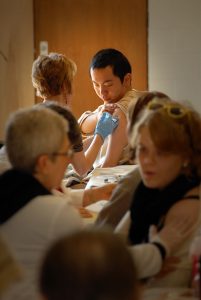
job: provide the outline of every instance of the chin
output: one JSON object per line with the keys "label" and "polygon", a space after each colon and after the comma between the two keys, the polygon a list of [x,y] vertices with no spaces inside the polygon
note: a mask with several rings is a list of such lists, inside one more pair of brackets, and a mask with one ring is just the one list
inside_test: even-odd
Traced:
{"label": "chin", "polygon": [[159,185],[157,183],[147,180],[143,179],[143,182],[146,187],[149,188],[155,189],[159,188]]}

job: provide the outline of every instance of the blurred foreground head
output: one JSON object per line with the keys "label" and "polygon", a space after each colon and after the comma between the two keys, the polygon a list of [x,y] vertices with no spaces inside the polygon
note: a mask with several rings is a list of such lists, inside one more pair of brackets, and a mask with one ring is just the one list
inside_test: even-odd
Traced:
{"label": "blurred foreground head", "polygon": [[53,245],[46,254],[42,263],[39,280],[39,284],[40,292],[44,299],[53,300],[62,300],[66,299],[77,300],[129,300],[138,299],[138,287],[135,268],[132,258],[124,243],[117,236],[110,232],[102,231],[93,230],[78,232],[63,238]]}

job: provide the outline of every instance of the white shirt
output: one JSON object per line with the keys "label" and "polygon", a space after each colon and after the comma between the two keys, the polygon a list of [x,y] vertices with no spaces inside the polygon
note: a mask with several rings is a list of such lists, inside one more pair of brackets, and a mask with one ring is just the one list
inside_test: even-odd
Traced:
{"label": "white shirt", "polygon": [[51,195],[39,196],[33,199],[6,222],[1,227],[2,234],[17,258],[24,268],[25,272],[24,280],[18,284],[14,285],[2,299],[11,300],[35,300],[37,296],[37,285],[38,269],[42,257],[45,251],[50,245],[51,243],[63,235],[71,233],[82,228],[83,226],[82,220],[78,212],[70,203],[72,200],[68,197],[62,197]]}

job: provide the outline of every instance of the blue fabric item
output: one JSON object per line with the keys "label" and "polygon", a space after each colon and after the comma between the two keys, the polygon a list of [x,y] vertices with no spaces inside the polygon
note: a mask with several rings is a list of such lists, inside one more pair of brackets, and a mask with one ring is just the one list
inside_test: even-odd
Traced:
{"label": "blue fabric item", "polygon": [[114,131],[114,130],[118,125],[119,121],[117,117],[113,117],[110,113],[104,111],[101,117],[96,126],[94,134],[95,135],[97,134],[101,136],[103,140]]}

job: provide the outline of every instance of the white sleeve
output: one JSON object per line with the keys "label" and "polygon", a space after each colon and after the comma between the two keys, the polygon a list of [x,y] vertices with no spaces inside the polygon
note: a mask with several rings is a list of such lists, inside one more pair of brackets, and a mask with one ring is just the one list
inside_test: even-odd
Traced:
{"label": "white sleeve", "polygon": [[78,210],[70,203],[64,198],[59,197],[58,200],[60,202],[55,209],[54,215],[52,219],[50,228],[49,232],[49,236],[50,240],[57,238],[58,238],[63,235],[67,234],[83,229],[83,223],[82,219],[79,214]]}
{"label": "white sleeve", "polygon": [[144,278],[152,276],[158,273],[160,270],[162,266],[163,261],[160,252],[156,246],[150,243],[138,245],[133,246],[129,246],[129,249],[133,257],[137,272],[138,278]]}
{"label": "white sleeve", "polygon": [[68,197],[69,204],[70,203],[74,205],[72,206],[81,207],[83,206],[83,199],[84,193],[84,189],[73,189],[65,187],[62,183],[62,190],[64,194],[64,196]]}
{"label": "white sleeve", "polygon": [[71,196],[70,204],[71,202],[74,206],[78,207],[82,207],[83,205],[83,199],[84,193],[84,189],[76,189],[78,190],[74,189],[75,190],[71,189],[70,190],[70,198]]}

